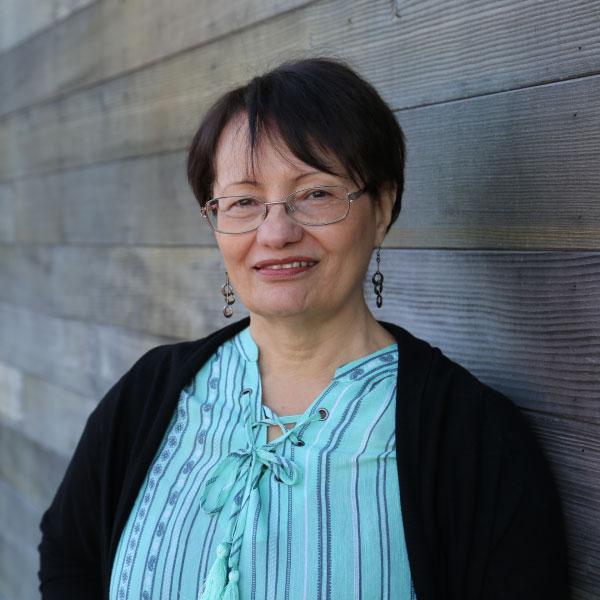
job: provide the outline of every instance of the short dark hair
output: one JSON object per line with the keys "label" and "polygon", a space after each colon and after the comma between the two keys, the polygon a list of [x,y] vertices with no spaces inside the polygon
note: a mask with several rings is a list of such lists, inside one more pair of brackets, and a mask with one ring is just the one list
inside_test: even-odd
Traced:
{"label": "short dark hair", "polygon": [[372,85],[362,78],[351,68],[339,60],[317,57],[285,62],[274,69],[222,95],[207,111],[190,145],[187,162],[188,181],[201,207],[211,198],[215,177],[214,161],[218,142],[223,130],[230,121],[239,114],[247,114],[250,146],[253,168],[255,149],[263,133],[270,135],[276,132],[286,144],[295,157],[318,170],[335,174],[325,157],[329,153],[336,157],[356,184],[360,180],[372,198],[376,198],[384,185],[395,185],[397,190],[390,225],[395,221],[400,212],[404,181],[405,144],[403,133],[391,110]]}

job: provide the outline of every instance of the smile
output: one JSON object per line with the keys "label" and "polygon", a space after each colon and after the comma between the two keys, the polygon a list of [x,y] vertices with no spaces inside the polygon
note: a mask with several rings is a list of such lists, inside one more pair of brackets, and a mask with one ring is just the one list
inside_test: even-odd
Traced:
{"label": "smile", "polygon": [[310,267],[317,263],[314,262],[302,261],[297,261],[293,262],[279,264],[275,264],[262,267],[262,269],[269,270],[275,270],[295,268],[302,267]]}
{"label": "smile", "polygon": [[254,269],[264,277],[270,279],[283,279],[294,278],[307,272],[317,265],[319,261],[307,256],[289,256],[278,259],[269,259],[261,261],[255,264]]}

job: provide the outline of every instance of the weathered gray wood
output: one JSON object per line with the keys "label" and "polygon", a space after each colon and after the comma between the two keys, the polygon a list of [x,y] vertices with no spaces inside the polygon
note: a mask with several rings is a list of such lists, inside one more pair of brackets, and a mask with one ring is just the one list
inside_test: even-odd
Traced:
{"label": "weathered gray wood", "polygon": [[595,167],[600,164],[600,108],[596,99],[600,94],[600,76],[580,80],[498,94],[400,112],[397,116],[407,136],[406,192],[398,225],[391,230],[387,243],[399,247],[430,247],[532,249],[600,249],[600,169]]}
{"label": "weathered gray wood", "polygon": [[35,547],[27,547],[12,541],[6,541],[0,533],[0,600],[27,600],[39,598],[39,593],[37,589],[37,571],[39,560]]}
{"label": "weathered gray wood", "polygon": [[[178,0],[174,2],[157,2],[153,0],[103,0],[88,9],[53,27],[29,42],[0,57],[0,81],[4,82],[0,103],[0,115],[31,105],[56,95],[63,94],[105,79],[111,78],[160,60],[168,55],[205,44],[212,39],[229,35],[246,35],[237,31],[279,14],[305,5],[310,0],[243,0],[239,2],[214,2],[210,0]],[[29,73],[25,79],[23,72]]]}
{"label": "weathered gray wood", "polygon": [[[406,132],[408,151],[406,188],[401,216],[385,241],[389,247],[537,249],[600,249],[600,170],[594,167],[600,163],[600,110],[596,98],[600,93],[600,76],[580,80],[399,112],[399,120]],[[17,241],[29,243],[81,242],[105,244],[214,244],[214,238],[202,219],[185,179],[185,151],[107,163],[14,181],[12,188],[14,216],[7,216]]]}
{"label": "weathered gray wood", "polygon": [[45,29],[50,28],[76,11],[77,11],[99,0],[45,0],[41,2],[37,0],[3,0],[0,4],[0,53],[6,52],[10,48],[22,43],[27,39]]}
{"label": "weathered gray wood", "polygon": [[0,538],[4,542],[12,542],[33,548],[39,543],[40,533],[38,525],[44,510],[32,505],[27,496],[18,492],[4,481],[0,479],[0,515],[2,515],[2,527],[0,533]]}
{"label": "weathered gray wood", "polygon": [[150,348],[174,340],[169,338],[153,336],[112,326],[55,317],[0,302],[0,361],[10,366],[32,374],[80,395],[99,400],[122,375]]}
{"label": "weathered gray wood", "polygon": [[[312,2],[287,0],[239,3],[181,0],[174,5],[143,0],[123,3],[104,1],[25,47],[0,58],[0,79],[7,82],[8,94],[0,102],[0,114],[68,90],[132,70],[174,52],[202,44],[208,40],[235,31],[224,43],[230,44],[213,65],[227,79],[230,61],[243,62],[252,71],[251,61],[268,47],[344,54],[375,81],[395,108],[475,95],[568,78],[596,71],[600,20],[598,2],[586,0],[540,2],[533,0],[491,3],[484,0],[451,2],[399,2],[399,19],[390,0],[335,0]],[[286,10],[309,5],[249,30],[236,31]],[[232,37],[242,38],[244,47],[231,48]],[[205,56],[201,47],[195,62],[198,67]],[[275,32],[285,30],[287,36],[268,39]],[[26,82],[18,75],[24,71],[32,74]]]}
{"label": "weathered gray wood", "polygon": [[[458,94],[462,97],[495,89],[505,89],[506,85],[482,87],[462,53],[447,53],[448,38],[437,36],[432,65],[423,65],[422,40],[407,42],[394,25],[393,34],[385,28],[385,20],[389,18],[389,4],[386,0],[382,21],[359,20],[360,25],[354,25],[353,18],[362,19],[366,9],[374,14],[371,0],[349,4],[336,0],[289,13],[255,26],[239,35],[225,37],[196,49],[163,60],[146,68],[31,109],[19,112],[0,120],[0,137],[11,140],[12,144],[0,146],[0,181],[35,173],[146,154],[185,148],[200,115],[220,92],[291,55],[311,47],[311,53],[329,50],[349,57],[372,80],[395,108],[404,108],[425,102],[438,102]],[[523,3],[510,4],[496,14],[488,3],[479,3],[493,30],[520,32],[530,50],[530,32],[514,25],[517,19],[528,13],[536,27],[562,3],[535,4],[538,10],[521,12]],[[598,77],[588,81],[573,82],[569,92],[577,104],[571,109],[591,111],[590,99],[598,95]],[[456,24],[473,35],[473,19],[483,17],[474,13],[471,2],[462,7],[470,12],[466,22],[464,12],[456,13]],[[557,102],[550,86],[530,90],[532,106],[538,101]],[[476,72],[489,82],[492,63],[494,76],[500,79],[503,71],[498,69],[498,55]],[[512,38],[505,48],[517,63],[519,73],[528,73],[521,62],[525,57],[516,51]],[[401,39],[418,53],[414,63],[409,62],[410,51],[403,52],[392,41]],[[481,44],[489,45],[489,39],[477,28],[479,58],[483,57]],[[588,13],[581,31],[594,31],[597,40],[599,28],[591,29],[589,23],[595,19]],[[402,56],[401,62],[382,61],[381,52],[388,56]],[[586,13],[585,5],[595,14],[597,3],[583,2],[582,13]],[[546,78],[552,73],[552,60],[542,66]],[[457,73],[479,82],[471,88]],[[513,75],[510,87],[526,83]],[[404,77],[400,67],[411,69],[412,77]],[[509,19],[503,26],[497,21],[503,14]],[[434,10],[444,14],[436,2]],[[536,48],[536,56],[546,56]]]}
{"label": "weathered gray wood", "polygon": [[16,493],[25,496],[32,507],[37,510],[43,510],[55,493],[59,483],[62,478],[68,462],[65,458],[54,453],[31,440],[12,428],[0,423],[0,480],[14,489]]}
{"label": "weathered gray wood", "polygon": [[[413,250],[384,250],[382,267],[385,277],[383,310],[372,308],[376,317],[396,322],[440,347],[486,382],[510,395],[517,392],[525,407],[584,418],[600,423],[600,253],[566,253],[456,252]],[[226,322],[221,313],[222,264],[218,250],[212,248],[32,247],[0,250],[0,299],[64,317],[103,322],[163,336],[194,339]],[[373,302],[372,285],[366,284],[367,297]],[[239,302],[235,304],[236,315],[246,314]]]}
{"label": "weathered gray wood", "polygon": [[[598,594],[594,591],[585,591],[578,587],[574,587],[576,588],[572,588],[571,596],[570,600],[598,600]],[[584,582],[575,582],[576,585],[586,585],[584,580]]]}
{"label": "weathered gray wood", "polygon": [[0,363],[0,421],[17,426],[21,423],[24,417],[22,402],[22,392],[23,380],[22,373],[6,364]]}
{"label": "weathered gray wood", "polygon": [[[102,322],[164,336],[193,339],[214,328],[216,324],[227,322],[222,314],[223,299],[220,290],[224,277],[224,267],[218,251],[214,248],[92,247],[42,247],[0,247],[0,299],[65,317]],[[240,314],[242,304],[236,303],[236,314]]]}
{"label": "weathered gray wood", "polygon": [[12,230],[17,243],[63,243],[117,245],[129,244],[176,245],[214,245],[214,235],[202,217],[197,203],[187,183],[185,169],[185,153],[177,152],[100,164],[16,181],[13,185],[15,201],[8,209],[12,211]]}
{"label": "weathered gray wood", "polygon": [[93,399],[52,384],[44,379],[26,373],[0,362],[0,421],[20,432],[28,438],[62,456],[68,458],[72,453],[88,416],[95,406],[99,398]]}
{"label": "weathered gray wood", "polygon": [[[381,269],[385,277],[382,309],[375,308],[372,284],[367,282],[366,291],[373,314],[380,319],[398,323],[416,335],[439,347],[451,358],[467,368],[483,381],[512,398],[525,408],[564,415],[600,424],[600,253],[564,253],[458,252],[383,249]],[[375,265],[372,261],[370,273],[374,272]]]}
{"label": "weathered gray wood", "polygon": [[0,184],[0,244],[5,243],[10,243],[14,242],[15,236],[15,218],[17,206],[17,197],[14,193],[14,186],[7,184]]}
{"label": "weathered gray wood", "polygon": [[[37,572],[39,565],[39,560],[37,549],[41,536],[39,525],[46,504],[50,503],[51,498],[44,499],[35,506],[27,495],[18,491],[0,477],[0,521],[3,525],[0,529],[0,598],[4,597],[8,600],[27,600],[40,597],[37,591]],[[0,427],[0,436],[4,435]],[[0,456],[0,463],[5,459]]]}
{"label": "weathered gray wood", "polygon": [[[563,504],[567,526],[567,532],[573,578],[582,593],[593,594],[600,590],[600,425],[566,419],[561,416],[525,412],[552,465]],[[586,595],[579,595],[580,599]],[[600,405],[597,397],[596,402]]]}

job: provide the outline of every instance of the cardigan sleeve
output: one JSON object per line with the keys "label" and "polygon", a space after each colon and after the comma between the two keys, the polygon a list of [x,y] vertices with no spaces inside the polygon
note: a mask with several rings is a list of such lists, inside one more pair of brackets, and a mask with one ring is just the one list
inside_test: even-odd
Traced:
{"label": "cardigan sleeve", "polygon": [[62,481],[50,506],[43,515],[40,526],[42,537],[39,547],[40,560],[39,581],[43,600],[65,600],[73,598],[99,599],[101,595],[99,540],[100,485],[99,481],[100,455],[98,448],[101,435],[98,417],[98,408],[90,416]]}
{"label": "cardigan sleeve", "polygon": [[103,572],[105,557],[103,550],[107,533],[110,529],[106,508],[110,482],[106,481],[111,465],[106,464],[110,455],[107,451],[114,433],[111,429],[117,409],[121,415],[123,404],[137,397],[145,384],[147,370],[155,365],[156,348],[147,352],[112,386],[89,416],[77,446],[52,502],[43,515],[40,525],[42,536],[39,546],[40,566],[38,573],[39,585],[43,600],[71,600],[77,598],[92,600],[101,599],[103,594]]}
{"label": "cardigan sleeve", "polygon": [[529,425],[517,406],[509,401],[495,401],[493,395],[486,400],[494,418],[503,423],[502,450],[496,512],[492,532],[492,540],[484,575],[481,600],[567,600],[569,592],[567,555],[563,516],[559,497],[550,467]]}

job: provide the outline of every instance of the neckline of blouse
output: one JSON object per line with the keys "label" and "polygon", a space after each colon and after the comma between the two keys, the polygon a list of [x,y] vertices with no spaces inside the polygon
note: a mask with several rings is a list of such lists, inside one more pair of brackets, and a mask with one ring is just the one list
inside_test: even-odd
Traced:
{"label": "neckline of blouse", "polygon": [[[369,363],[373,361],[377,361],[381,363],[392,363],[397,360],[398,345],[396,341],[387,346],[379,349],[367,355],[362,356],[345,363],[336,368],[332,381],[347,380],[356,380],[360,378],[367,369]],[[238,342],[237,346],[243,358],[248,362],[257,363],[259,358],[259,348],[251,333],[249,325],[236,336]]]}

